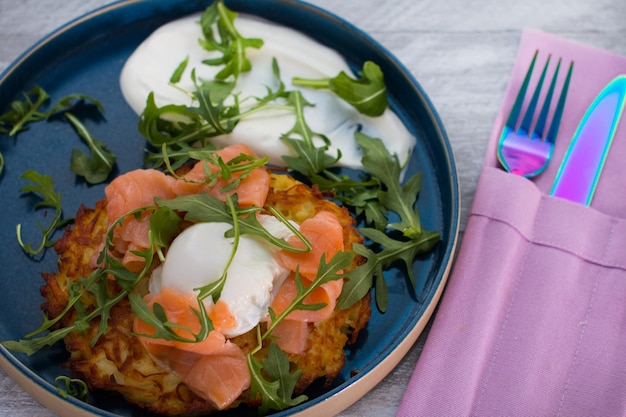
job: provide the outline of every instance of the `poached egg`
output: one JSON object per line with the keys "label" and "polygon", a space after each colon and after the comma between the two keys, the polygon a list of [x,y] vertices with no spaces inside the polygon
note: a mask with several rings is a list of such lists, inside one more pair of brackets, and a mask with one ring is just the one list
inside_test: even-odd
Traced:
{"label": "poached egg", "polygon": [[[227,277],[219,300],[225,303],[236,322],[235,326],[221,331],[226,337],[233,337],[246,333],[268,317],[268,309],[276,293],[285,279],[289,276],[290,271],[277,263],[273,255],[278,249],[263,238],[245,234],[239,237],[239,245],[232,261],[226,272]],[[231,253],[234,239],[225,237],[224,233],[233,227],[229,223],[199,223],[192,225],[175,238],[166,255],[164,263],[154,271],[150,280],[149,289],[151,293],[157,293],[165,286],[183,293],[198,292],[199,288],[216,281],[222,276]],[[274,236],[286,239],[293,234],[285,225],[273,216],[259,215],[259,222]],[[209,314],[214,305],[210,296],[203,301]]]}

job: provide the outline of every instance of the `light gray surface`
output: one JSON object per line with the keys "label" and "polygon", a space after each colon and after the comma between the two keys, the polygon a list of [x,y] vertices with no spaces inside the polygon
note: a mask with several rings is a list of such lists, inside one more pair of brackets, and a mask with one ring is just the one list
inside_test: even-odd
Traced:
{"label": "light gray surface", "polygon": [[[501,101],[514,60],[521,31],[526,26],[548,31],[622,54],[626,54],[626,2],[622,0],[477,0],[473,1],[455,0],[316,0],[311,2],[348,20],[371,35],[399,59],[413,74],[429,96],[444,123],[453,148],[461,182],[462,200],[462,230],[465,224],[492,124]],[[0,72],[6,68],[18,55],[42,37],[67,21],[109,2],[105,0],[0,0]],[[394,415],[426,338],[424,333],[398,367],[366,396],[339,415],[345,417],[377,416],[382,417]],[[0,370],[0,417],[48,417],[56,415],[43,408]]]}

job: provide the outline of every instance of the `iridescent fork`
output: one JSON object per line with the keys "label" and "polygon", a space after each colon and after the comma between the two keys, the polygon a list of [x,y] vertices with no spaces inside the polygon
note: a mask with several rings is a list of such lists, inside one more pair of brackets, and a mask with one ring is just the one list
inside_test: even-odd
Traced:
{"label": "iridescent fork", "polygon": [[519,127],[516,128],[526,93],[538,54],[536,50],[501,135],[498,146],[497,155],[502,166],[509,172],[530,178],[539,174],[545,169],[551,159],[566,98],[574,63],[570,64],[548,131],[544,138],[544,131],[561,64],[561,58],[558,62],[539,115],[531,132],[534,115],[550,60],[549,55]]}

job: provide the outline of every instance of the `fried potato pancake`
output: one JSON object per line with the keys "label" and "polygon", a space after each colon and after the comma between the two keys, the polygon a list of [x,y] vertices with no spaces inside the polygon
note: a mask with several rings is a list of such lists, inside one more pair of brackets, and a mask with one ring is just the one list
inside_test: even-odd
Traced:
{"label": "fried potato pancake", "polygon": [[[209,414],[216,411],[212,403],[197,396],[175,375],[155,363],[136,336],[131,334],[134,315],[126,298],[112,308],[106,332],[91,346],[101,320],[95,318],[84,332],[74,331],[63,340],[70,355],[68,365],[73,375],[85,381],[92,390],[107,390],[119,393],[129,402],[155,413],[172,416],[181,415],[191,416]],[[40,290],[45,300],[42,309],[48,317],[56,317],[68,304],[68,287],[93,273],[95,259],[101,249],[107,226],[106,200],[100,200],[93,209],[81,207],[76,216],[74,226],[68,227],[54,248],[59,254],[58,273],[42,273],[45,283]],[[292,370],[300,370],[302,374],[295,389],[295,394],[300,394],[313,382],[320,379],[328,386],[337,376],[345,363],[344,347],[355,340],[370,318],[370,294],[346,310],[336,309],[327,320],[308,324],[310,330],[305,351],[301,354],[288,354]],[[354,227],[354,221],[347,210],[325,199],[320,192],[288,176],[272,174],[270,190],[265,206],[277,208],[286,218],[300,223],[322,209],[336,214],[344,230],[344,248],[349,251],[354,243],[362,243],[362,238]],[[255,329],[232,339],[247,354],[257,345]],[[231,406],[245,405],[253,407],[260,405],[260,398],[252,398],[248,389]],[[88,293],[81,297],[81,306],[88,311],[96,305],[95,295]],[[59,325],[65,327],[74,322],[78,314],[74,309],[60,321]],[[112,280],[108,281],[110,295],[119,292],[117,284]],[[136,289],[139,295],[147,294],[147,281]],[[260,361],[267,353],[266,346],[254,356]],[[362,262],[362,257],[355,256],[352,268]]]}

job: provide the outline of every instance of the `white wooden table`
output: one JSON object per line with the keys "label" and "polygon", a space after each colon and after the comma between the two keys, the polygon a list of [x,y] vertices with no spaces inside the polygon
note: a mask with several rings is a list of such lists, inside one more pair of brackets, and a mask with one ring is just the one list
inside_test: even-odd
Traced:
{"label": "white wooden table", "polygon": [[[454,151],[461,183],[462,199],[462,231],[472,199],[489,133],[504,92],[514,60],[521,29],[527,25],[626,55],[626,2],[622,0],[440,0],[436,1],[426,0],[313,0],[312,2],[348,20],[372,36],[402,61],[423,87],[435,106],[445,126]],[[110,2],[110,0],[0,0],[0,71],[4,70],[20,53],[49,32],[71,19]],[[339,416],[377,416],[381,417],[394,415],[427,336],[426,331],[405,358],[390,375],[369,393]],[[41,406],[0,370],[0,417],[47,417],[56,415]]]}

